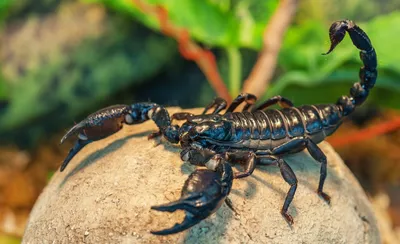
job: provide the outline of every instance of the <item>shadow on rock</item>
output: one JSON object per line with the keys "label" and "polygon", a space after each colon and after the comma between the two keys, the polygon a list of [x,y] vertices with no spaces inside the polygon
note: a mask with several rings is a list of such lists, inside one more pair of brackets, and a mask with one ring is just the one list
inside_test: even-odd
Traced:
{"label": "shadow on rock", "polygon": [[217,220],[208,218],[204,220],[190,229],[185,235],[183,243],[207,243],[211,241],[214,243],[220,243],[223,239],[229,223],[235,213],[224,203],[221,207],[215,214],[215,218],[218,218],[218,222]]}
{"label": "shadow on rock", "polygon": [[131,135],[117,140],[111,143],[102,149],[94,152],[89,155],[84,159],[77,165],[76,165],[74,169],[68,173],[60,184],[59,187],[61,188],[68,180],[71,177],[77,173],[81,170],[89,166],[94,163],[98,160],[104,157],[111,152],[115,151],[122,147],[129,139],[135,138],[142,137],[149,134],[149,132],[141,132],[143,133],[135,134]]}

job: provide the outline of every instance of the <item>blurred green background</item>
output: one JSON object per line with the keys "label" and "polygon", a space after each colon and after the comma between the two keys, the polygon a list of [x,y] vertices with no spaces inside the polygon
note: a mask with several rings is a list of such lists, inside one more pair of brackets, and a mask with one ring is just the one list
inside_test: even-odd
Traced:
{"label": "blurred green background", "polygon": [[[110,104],[152,101],[168,106],[203,107],[216,95],[204,75],[194,62],[183,59],[179,52],[176,41],[162,34],[157,19],[150,15],[142,13],[130,0],[17,0],[0,0],[0,145],[7,147],[11,145],[19,150],[34,150],[54,136],[60,134],[75,121],[79,121],[86,115]],[[297,13],[285,36],[272,83],[263,98],[279,94],[289,98],[297,105],[335,102],[341,94],[347,94],[351,86],[358,78],[358,70],[362,66],[357,50],[348,38],[329,56],[320,55],[329,49],[328,28],[333,21],[341,19],[352,19],[367,32],[377,52],[379,63],[379,79],[365,106],[400,109],[400,101],[400,0],[301,0],[299,4]],[[186,29],[193,40],[203,47],[212,51],[216,57],[219,71],[232,96],[236,96],[254,64],[262,47],[262,34],[278,4],[279,0],[141,0],[146,3],[163,6],[169,12],[169,20],[175,25]]]}
{"label": "blurred green background", "polygon": [[[79,120],[88,112],[113,103],[130,103],[149,100],[171,106],[194,107],[203,106],[216,95],[205,78],[194,62],[184,60],[178,52],[176,41],[161,34],[157,18],[141,13],[130,0],[88,0],[84,1],[60,0],[21,1],[0,0],[1,21],[0,46],[0,139],[2,143],[15,142],[21,147],[32,147],[42,138],[70,125],[72,121]],[[400,13],[396,10],[400,5],[399,1],[391,0],[382,1],[362,0],[345,1],[305,0],[300,2],[298,12],[285,37],[272,85],[265,93],[265,98],[278,93],[288,97],[297,104],[335,102],[340,94],[347,94],[351,83],[358,79],[357,73],[361,64],[356,50],[348,39],[330,56],[321,56],[329,47],[327,29],[334,20],[346,18],[354,20],[369,34],[377,51],[379,60],[379,81],[368,102],[381,106],[399,108],[400,76],[400,55],[396,45],[400,36]],[[262,46],[262,33],[278,4],[277,0],[260,1],[254,0],[187,0],[183,1],[169,0],[151,0],[143,2],[162,5],[167,9],[172,23],[188,30],[192,38],[215,53],[221,74],[232,95],[236,95],[241,87],[240,81],[245,80],[257,58],[257,54]],[[231,76],[231,67],[236,68]]]}

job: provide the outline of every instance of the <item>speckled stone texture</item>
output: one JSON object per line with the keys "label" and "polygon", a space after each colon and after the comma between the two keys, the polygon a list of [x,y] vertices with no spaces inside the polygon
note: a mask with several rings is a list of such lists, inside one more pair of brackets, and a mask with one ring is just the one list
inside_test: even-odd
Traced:
{"label": "speckled stone texture", "polygon": [[[151,210],[150,207],[178,199],[183,184],[195,167],[181,161],[179,155],[179,147],[164,141],[156,147],[154,141],[147,141],[147,135],[156,130],[155,124],[151,121],[140,125],[126,126],[118,133],[100,141],[89,144],[72,160],[64,172],[55,174],[39,198],[32,212],[24,234],[23,243],[314,243],[381,243],[376,221],[367,197],[354,177],[333,149],[326,143],[319,144],[328,157],[328,175],[324,189],[332,198],[331,205],[326,204],[315,192],[318,184],[320,165],[305,152],[289,155],[285,157],[297,176],[299,182],[296,194],[288,212],[294,217],[295,223],[291,228],[279,212],[289,187],[282,178],[278,168],[274,166],[259,167],[251,177],[234,181],[230,197],[239,215],[235,215],[225,204],[216,213],[192,228],[179,234],[164,236],[153,236],[148,230],[157,230],[169,227],[183,219],[183,212],[168,213]],[[170,109],[172,113],[179,109]]]}

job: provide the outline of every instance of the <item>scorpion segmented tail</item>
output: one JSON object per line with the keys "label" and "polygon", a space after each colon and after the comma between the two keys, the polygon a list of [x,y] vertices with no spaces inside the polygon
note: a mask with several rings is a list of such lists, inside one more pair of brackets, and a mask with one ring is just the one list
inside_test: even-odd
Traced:
{"label": "scorpion segmented tail", "polygon": [[366,33],[353,22],[349,20],[343,20],[332,23],[329,32],[331,42],[331,46],[329,50],[326,54],[329,54],[344,38],[346,31],[348,32],[353,43],[360,50],[360,58],[365,66],[360,68],[359,76],[361,81],[354,83],[350,91],[350,96],[343,96],[338,99],[337,104],[341,109],[342,115],[345,116],[353,112],[355,108],[363,103],[368,96],[369,90],[374,87],[377,77],[377,58],[376,53]]}

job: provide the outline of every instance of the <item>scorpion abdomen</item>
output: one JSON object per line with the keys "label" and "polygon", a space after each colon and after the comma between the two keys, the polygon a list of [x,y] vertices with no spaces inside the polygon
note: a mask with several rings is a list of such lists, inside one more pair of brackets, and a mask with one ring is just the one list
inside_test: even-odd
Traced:
{"label": "scorpion abdomen", "polygon": [[302,113],[299,109],[295,107],[290,107],[292,108],[285,108],[281,110],[286,120],[288,130],[287,131],[287,136],[290,137],[295,137],[304,135],[306,131],[305,126],[305,118]]}
{"label": "scorpion abdomen", "polygon": [[260,110],[252,112],[236,112],[227,114],[226,117],[229,117],[233,124],[235,133],[233,139],[229,144],[234,148],[240,148],[246,150],[250,149],[255,150],[271,150],[277,146],[289,141],[293,138],[302,137],[308,137],[316,143],[320,142],[335,131],[337,127],[341,124],[342,115],[339,106],[332,104],[324,104],[320,105],[309,105],[279,109]]}

